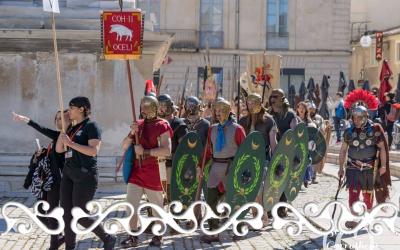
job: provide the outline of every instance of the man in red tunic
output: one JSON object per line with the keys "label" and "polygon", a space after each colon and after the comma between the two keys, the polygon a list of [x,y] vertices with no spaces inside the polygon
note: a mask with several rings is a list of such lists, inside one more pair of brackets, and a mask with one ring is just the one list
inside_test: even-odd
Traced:
{"label": "man in red tunic", "polygon": [[[141,101],[141,114],[144,119],[132,124],[130,134],[123,140],[123,149],[125,150],[132,144],[134,144],[134,150],[136,157],[130,176],[127,188],[127,200],[135,208],[134,215],[129,223],[132,231],[138,231],[138,218],[137,211],[142,195],[146,194],[150,202],[163,208],[163,190],[160,178],[158,161],[158,157],[168,157],[171,153],[171,139],[173,131],[166,120],[157,118],[158,102],[156,98],[152,96],[144,96]],[[138,244],[138,237],[134,236],[130,236],[120,244],[124,247],[136,247]],[[161,246],[162,242],[162,236],[154,236],[149,245],[156,246]],[[138,134],[140,144],[135,145],[135,133]],[[142,159],[139,167],[138,157]],[[152,214],[156,214],[154,210]]]}

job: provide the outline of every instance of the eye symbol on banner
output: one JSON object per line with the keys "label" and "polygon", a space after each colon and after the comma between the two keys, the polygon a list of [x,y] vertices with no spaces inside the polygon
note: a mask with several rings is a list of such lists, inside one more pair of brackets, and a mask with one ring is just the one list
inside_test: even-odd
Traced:
{"label": "eye symbol on banner", "polygon": [[354,140],[353,143],[354,146],[357,147],[361,144],[360,143],[358,140]]}

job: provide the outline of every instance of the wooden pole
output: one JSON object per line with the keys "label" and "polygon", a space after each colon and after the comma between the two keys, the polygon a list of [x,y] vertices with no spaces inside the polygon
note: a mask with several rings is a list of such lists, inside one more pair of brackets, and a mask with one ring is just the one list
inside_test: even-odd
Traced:
{"label": "wooden pole", "polygon": [[52,25],[53,43],[55,55],[56,71],[56,75],[58,92],[59,106],[61,114],[61,130],[64,134],[66,130],[65,126],[64,113],[64,109],[62,93],[62,89],[60,71],[60,67],[58,53],[57,40],[55,22],[55,16],[53,11],[52,14]]}
{"label": "wooden pole", "polygon": [[159,96],[160,95],[161,85],[163,81],[164,76],[162,74],[161,76],[158,83],[156,90],[156,95]]}
{"label": "wooden pole", "polygon": [[[133,87],[131,73],[130,64],[129,60],[126,60],[127,71],[128,75],[128,80],[129,90],[131,102],[131,106],[133,122],[137,122],[136,116],[135,105],[134,97],[133,92]],[[138,145],[140,144],[139,141],[138,133],[135,133],[135,144]],[[139,163],[139,167],[141,167],[141,159],[142,158],[138,157]]]}

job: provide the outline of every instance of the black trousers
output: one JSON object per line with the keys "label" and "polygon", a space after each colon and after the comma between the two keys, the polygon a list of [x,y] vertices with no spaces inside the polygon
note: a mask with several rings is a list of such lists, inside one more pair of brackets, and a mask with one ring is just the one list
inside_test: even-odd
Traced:
{"label": "black trousers", "polygon": [[[206,201],[209,205],[213,211],[216,215],[219,215],[216,208],[219,202],[222,198],[224,194],[220,192],[219,193],[218,187],[214,187],[216,188],[207,188],[207,194]],[[210,230],[217,230],[219,226],[219,219],[209,219],[208,222]]]}
{"label": "black trousers", "polygon": [[[60,184],[55,184],[50,191],[44,192],[43,195],[42,199],[38,199],[40,200],[44,200],[48,202],[49,204],[49,209],[46,213],[40,205],[39,210],[42,214],[47,213],[51,213],[53,209],[59,206],[60,198]],[[38,217],[49,229],[56,229],[58,226],[57,220],[53,218]],[[51,235],[50,248],[53,248],[57,246],[59,237],[58,235]]]}
{"label": "black trousers", "polygon": [[[65,167],[63,173],[60,190],[61,196],[61,206],[64,210],[64,214],[63,218],[65,223],[65,239],[66,249],[74,248],[76,244],[76,234],[72,231],[71,226],[72,216],[71,211],[73,207],[79,207],[86,212],[88,212],[85,207],[87,203],[92,200],[97,188],[97,175],[90,172],[83,172],[79,169],[73,169]],[[100,225],[93,230],[94,234],[100,238],[103,242],[106,241],[107,235],[103,227]],[[79,220],[78,223],[84,227],[89,227],[93,224],[95,220],[87,217]]]}

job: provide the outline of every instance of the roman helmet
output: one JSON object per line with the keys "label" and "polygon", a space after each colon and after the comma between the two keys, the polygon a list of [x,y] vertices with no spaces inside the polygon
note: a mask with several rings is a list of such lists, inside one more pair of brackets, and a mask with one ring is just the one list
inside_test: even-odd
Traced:
{"label": "roman helmet", "polygon": [[251,101],[255,103],[255,107],[250,110],[248,109],[251,115],[252,114],[257,114],[261,111],[262,107],[262,98],[259,94],[255,93],[250,93],[247,97],[247,102]]}
{"label": "roman helmet", "polygon": [[141,113],[144,119],[153,119],[157,117],[158,109],[158,101],[156,97],[150,95],[148,96],[144,96],[141,100]]}
{"label": "roman helmet", "polygon": [[162,94],[164,95],[159,95],[157,98],[159,105],[159,107],[166,107],[166,109],[160,112],[160,109],[159,112],[158,111],[160,117],[163,118],[164,118],[170,115],[174,112],[174,104],[171,98],[168,94]]}
{"label": "roman helmet", "polygon": [[229,117],[231,110],[231,106],[230,102],[229,102],[223,98],[218,98],[214,104],[214,110],[219,109],[221,112],[219,121],[221,124],[225,122]]}
{"label": "roman helmet", "polygon": [[187,98],[186,98],[184,107],[185,109],[186,114],[190,116],[199,115],[199,113],[201,109],[201,104],[200,100],[196,97],[195,96],[191,96]]}
{"label": "roman helmet", "polygon": [[367,123],[368,119],[368,110],[376,110],[378,107],[378,102],[374,95],[372,94],[368,91],[361,89],[356,89],[349,93],[346,97],[344,101],[344,106],[346,109],[350,109],[352,114],[352,120],[355,116],[362,117],[362,126],[363,126]]}

